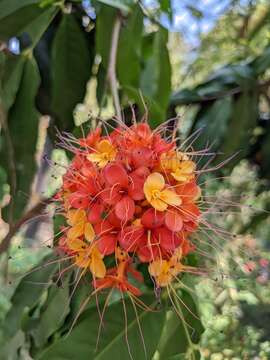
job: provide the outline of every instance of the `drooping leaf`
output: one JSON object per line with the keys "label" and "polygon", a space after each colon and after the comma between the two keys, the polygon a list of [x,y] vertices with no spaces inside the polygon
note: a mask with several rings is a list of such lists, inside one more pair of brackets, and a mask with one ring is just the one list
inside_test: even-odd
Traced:
{"label": "drooping leaf", "polygon": [[87,82],[90,77],[92,60],[83,31],[72,14],[64,15],[55,37],[52,50],[52,110],[56,118],[56,124],[61,130],[73,128],[73,111],[77,103],[82,102],[85,95]]}
{"label": "drooping leaf", "polygon": [[225,140],[222,145],[221,150],[225,158],[239,152],[239,154],[237,157],[230,161],[229,165],[232,166],[242,158],[246,156],[249,150],[249,141],[253,130],[256,125],[258,113],[258,95],[255,89],[255,91],[251,93],[242,93],[239,97],[235,102],[232,116],[226,135]]}
{"label": "drooping leaf", "polygon": [[48,265],[49,261],[53,258],[47,256],[42,263],[41,268],[37,269],[33,269],[30,273],[24,276],[19,283],[11,299],[12,306],[5,319],[4,326],[5,336],[9,337],[21,327],[22,316],[24,311],[28,309],[29,310],[35,306],[39,301],[44,291],[48,288],[51,277],[55,271],[57,264],[55,263]]}
{"label": "drooping leaf", "polygon": [[130,15],[126,23],[123,27],[121,31],[118,48],[117,63],[117,76],[119,81],[121,85],[126,86],[132,86],[136,88],[139,88],[139,83],[141,67],[141,47],[142,41],[143,19],[143,14],[141,9],[139,5],[137,5]]}
{"label": "drooping leaf", "polygon": [[21,79],[23,72],[25,62],[25,58],[22,56],[9,56],[6,61],[4,71],[2,82],[2,89],[1,100],[3,104],[6,111],[12,106],[15,100],[19,87],[21,83]]}
{"label": "drooping leaf", "polygon": [[39,1],[35,0],[25,0],[23,1],[11,0],[0,1],[0,40],[6,40],[12,37],[19,35],[24,32],[28,32],[31,38],[32,42],[36,43],[38,39],[45,30],[56,13],[59,8],[55,6],[45,7],[40,7]]}
{"label": "drooping leaf", "polygon": [[107,69],[109,61],[109,56],[111,47],[111,43],[112,31],[117,11],[113,8],[109,6],[103,5],[96,8],[97,13],[96,32],[96,53],[100,55],[102,64],[105,69]]}
{"label": "drooping leaf", "polygon": [[48,292],[48,298],[46,302],[42,308],[38,319],[37,326],[31,331],[36,347],[43,347],[46,343],[47,339],[58,330],[63,323],[70,309],[69,304],[69,284],[71,271],[60,287],[55,286],[50,288]]}
{"label": "drooping leaf", "polygon": [[[4,135],[4,140],[1,145],[0,154],[1,160],[9,171],[9,184],[16,182],[15,194],[11,189],[12,198],[14,206],[14,219],[18,218],[26,205],[32,182],[36,169],[35,157],[38,127],[38,114],[35,107],[35,98],[40,79],[36,63],[33,58],[25,58],[21,80],[14,102],[8,113],[7,123],[12,144],[12,150],[11,150],[8,137]],[[10,103],[15,92],[17,86],[12,85],[9,91]],[[6,212],[3,212],[4,217],[7,218]]]}
{"label": "drooping leaf", "polygon": [[[134,360],[140,360],[144,358],[151,359],[155,351],[160,335],[164,319],[164,312],[154,312],[137,309],[138,315],[137,319],[132,305],[129,300],[125,302],[125,308],[127,316],[127,323],[125,325],[123,304],[121,301],[108,307],[105,314],[104,321],[104,326],[102,327],[97,352],[95,351],[99,324],[100,320],[97,309],[91,309],[85,312],[81,319],[68,337],[55,342],[50,348],[36,358],[42,360],[61,360],[69,358],[77,358],[81,360],[86,360],[90,359],[97,360],[102,360],[121,357],[124,360],[129,360],[130,358],[128,347],[129,347]],[[138,322],[140,322],[146,347],[146,357],[144,353],[143,342],[140,333]]]}
{"label": "drooping leaf", "polygon": [[168,33],[165,29],[161,28],[155,33],[152,47],[152,51],[151,56],[147,58],[143,72],[141,78],[140,88],[141,88],[143,94],[147,97],[154,100],[159,106],[162,110],[162,114],[159,118],[155,118],[150,116],[150,125],[154,127],[160,124],[166,118],[166,114],[168,105],[171,88],[171,68],[167,46]]}
{"label": "drooping leaf", "polygon": [[203,105],[197,115],[195,121],[195,126],[193,126],[192,131],[193,132],[199,129],[203,130],[200,135],[196,141],[196,147],[201,149],[206,146],[210,145],[212,149],[218,149],[227,134],[228,126],[229,121],[232,113],[233,107],[233,102],[231,97],[225,97],[212,103]]}

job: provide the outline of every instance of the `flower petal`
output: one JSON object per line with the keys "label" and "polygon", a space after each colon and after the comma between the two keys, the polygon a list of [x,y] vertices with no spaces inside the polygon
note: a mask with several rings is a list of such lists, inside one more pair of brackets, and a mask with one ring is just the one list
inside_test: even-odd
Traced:
{"label": "flower petal", "polygon": [[162,225],[164,220],[164,214],[161,212],[154,210],[156,209],[151,208],[147,210],[146,210],[143,215],[141,219],[141,222],[144,227],[151,229],[158,227]]}
{"label": "flower petal", "polygon": [[161,195],[161,199],[166,203],[169,205],[180,206],[182,202],[180,197],[179,196],[179,195],[172,191],[167,189],[166,189],[162,191]]}
{"label": "flower petal", "polygon": [[104,235],[100,237],[97,242],[97,246],[102,255],[109,255],[113,253],[114,253],[117,243],[117,239],[115,235],[109,234],[108,235]]}
{"label": "flower petal", "polygon": [[115,213],[117,217],[121,220],[126,221],[131,220],[133,216],[135,211],[135,204],[133,200],[130,197],[126,196],[125,196],[116,204],[115,209]]}
{"label": "flower petal", "polygon": [[88,222],[88,223],[85,224],[84,234],[85,238],[88,242],[92,242],[94,240],[95,236],[94,228],[93,228],[92,224]]}
{"label": "flower petal", "polygon": [[117,184],[121,186],[126,187],[128,186],[128,175],[126,171],[121,165],[116,164],[112,164],[106,166],[103,171],[104,178],[108,185],[112,186]]}
{"label": "flower petal", "polygon": [[167,227],[167,228],[173,232],[177,232],[181,230],[183,226],[183,221],[181,216],[179,213],[179,212],[172,210],[168,210],[165,215],[165,223]]}

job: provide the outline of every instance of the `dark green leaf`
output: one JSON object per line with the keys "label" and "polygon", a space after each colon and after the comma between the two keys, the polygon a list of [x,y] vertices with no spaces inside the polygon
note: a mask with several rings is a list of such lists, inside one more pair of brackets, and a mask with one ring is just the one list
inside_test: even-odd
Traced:
{"label": "dark green leaf", "polygon": [[104,69],[107,69],[109,61],[109,57],[111,45],[111,41],[112,31],[114,23],[116,13],[118,12],[114,9],[109,6],[104,5],[97,8],[96,36],[96,52],[101,56]]}
{"label": "dark green leaf", "polygon": [[132,305],[130,300],[125,300],[127,318],[127,325],[125,325],[123,307],[123,305],[121,301],[108,307],[105,314],[104,325],[101,330],[101,334],[97,352],[95,352],[97,337],[97,333],[100,320],[97,309],[91,309],[85,312],[82,319],[73,330],[69,336],[58,341],[36,359],[43,360],[63,360],[77,358],[75,359],[86,360],[93,359],[97,360],[118,359],[120,355],[122,360],[130,360],[126,337],[127,330],[128,342],[134,360],[140,360],[145,358],[142,341],[138,325],[138,320],[140,322],[145,342],[146,342],[147,359],[151,359],[155,351],[160,335],[164,319],[164,312],[151,312],[138,309],[138,319],[137,319]]}
{"label": "dark green leaf", "polygon": [[251,64],[257,75],[260,75],[264,73],[270,66],[270,47],[266,48],[262,55],[258,56]]}
{"label": "dark green leaf", "polygon": [[12,106],[14,102],[20,85],[24,67],[25,61],[25,57],[21,56],[9,56],[6,61],[4,69],[4,73],[2,81],[2,94],[1,99],[3,104],[6,111]]}
{"label": "dark green leaf", "polygon": [[40,7],[37,1],[26,1],[9,0],[7,1],[2,1],[0,4],[0,39],[6,40],[14,36],[20,35],[21,33],[26,32],[31,36],[32,42],[36,43],[42,34],[46,29],[53,17],[56,13],[59,8],[55,6],[49,7]]}
{"label": "dark green leaf", "polygon": [[49,285],[49,281],[51,277],[55,271],[57,264],[47,265],[52,259],[52,257],[46,257],[42,263],[44,266],[38,269],[33,269],[31,273],[24,276],[18,285],[16,289],[14,294],[11,299],[12,306],[6,317],[4,325],[5,335],[8,337],[15,333],[20,327],[23,314],[26,309],[30,309],[34,307],[39,301],[44,291]]}
{"label": "dark green leaf", "polygon": [[202,129],[202,133],[196,142],[196,147],[201,149],[208,145],[212,145],[212,149],[218,149],[227,134],[229,120],[230,120],[233,108],[233,102],[231,97],[224,97],[224,98],[203,106],[196,116],[195,125],[192,130],[192,132],[198,129]]}
{"label": "dark green leaf", "polygon": [[41,310],[37,326],[31,333],[34,339],[35,345],[36,347],[40,347],[44,346],[48,338],[58,330],[63,323],[70,309],[69,304],[69,284],[71,272],[69,274],[63,283],[61,287],[50,287],[48,294],[48,298],[44,306]]}
{"label": "dark green leaf", "polygon": [[230,123],[228,127],[227,134],[225,140],[222,145],[221,150],[224,154],[224,158],[230,156],[239,151],[239,156],[230,161],[229,165],[232,166],[239,161],[239,157],[242,158],[246,156],[249,150],[249,140],[253,130],[256,125],[258,113],[258,95],[255,91],[254,93],[243,93],[235,102],[232,117]]}
{"label": "dark green leaf", "polygon": [[41,0],[19,0],[21,1],[13,0],[2,0],[0,3],[0,19],[2,19],[14,13],[18,10],[28,5],[32,5],[33,4],[38,5],[40,1]]}
{"label": "dark green leaf", "polygon": [[[15,206],[14,213],[14,218],[18,218],[26,205],[31,186],[32,181],[36,170],[35,157],[38,128],[38,114],[35,108],[35,98],[40,80],[37,66],[33,58],[25,58],[24,63],[23,71],[19,88],[17,92],[15,100],[9,112],[7,121],[14,154],[13,156],[7,142],[7,138],[4,137],[4,142],[0,152],[0,157],[8,170],[9,168],[9,182],[11,185],[13,177],[16,177],[16,192],[12,199]],[[13,96],[17,86],[12,85],[10,93],[10,100]],[[15,164],[15,170],[11,166],[9,156],[12,156]]]}
{"label": "dark green leaf", "polygon": [[84,33],[72,14],[64,16],[56,34],[53,44],[52,55],[52,109],[56,119],[57,126],[61,129],[73,129],[73,111],[76,104],[83,101],[85,95],[87,82],[90,79],[92,59],[89,51]]}
{"label": "dark green leaf", "polygon": [[161,122],[160,119],[155,119],[150,112],[150,117],[149,121],[151,126],[154,127],[158,125],[163,121],[166,119],[166,115],[167,109],[171,88],[171,68],[167,46],[168,33],[165,29],[161,28],[155,33],[154,38],[152,52],[151,56],[146,61],[145,67],[142,74],[140,87],[144,96],[154,100],[159,106],[162,110],[163,118]]}
{"label": "dark green leaf", "polygon": [[142,42],[143,20],[143,14],[141,9],[138,4],[133,10],[125,26],[122,28],[119,41],[117,61],[117,73],[118,79],[121,85],[126,86],[132,86],[136,88],[139,88],[139,83],[141,67],[141,46]]}

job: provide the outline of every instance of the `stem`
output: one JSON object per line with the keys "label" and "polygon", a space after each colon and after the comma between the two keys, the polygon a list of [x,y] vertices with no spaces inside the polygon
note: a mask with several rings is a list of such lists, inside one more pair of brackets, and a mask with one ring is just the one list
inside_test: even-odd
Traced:
{"label": "stem", "polygon": [[116,66],[117,52],[119,40],[120,31],[121,27],[121,19],[119,15],[115,18],[115,22],[113,28],[110,53],[108,69],[108,78],[110,85],[114,104],[117,117],[120,121],[122,120],[120,103],[118,91],[117,87]]}

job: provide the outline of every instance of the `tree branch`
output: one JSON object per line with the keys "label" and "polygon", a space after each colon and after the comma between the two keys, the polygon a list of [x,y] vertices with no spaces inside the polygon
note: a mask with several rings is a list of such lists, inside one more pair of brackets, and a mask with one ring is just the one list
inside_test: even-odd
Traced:
{"label": "tree branch", "polygon": [[31,209],[22,216],[14,225],[10,223],[10,228],[8,233],[4,238],[0,244],[0,255],[8,250],[12,239],[13,237],[20,228],[23,225],[29,220],[35,216],[40,214],[46,207],[50,202],[53,198],[47,198],[49,199],[44,199],[39,202]]}
{"label": "tree branch", "polygon": [[120,120],[122,120],[120,103],[118,91],[118,87],[116,73],[116,66],[117,52],[120,32],[121,26],[121,20],[120,15],[117,15],[115,21],[113,28],[112,34],[111,45],[109,61],[108,70],[108,78],[110,85],[114,104],[117,117]]}

